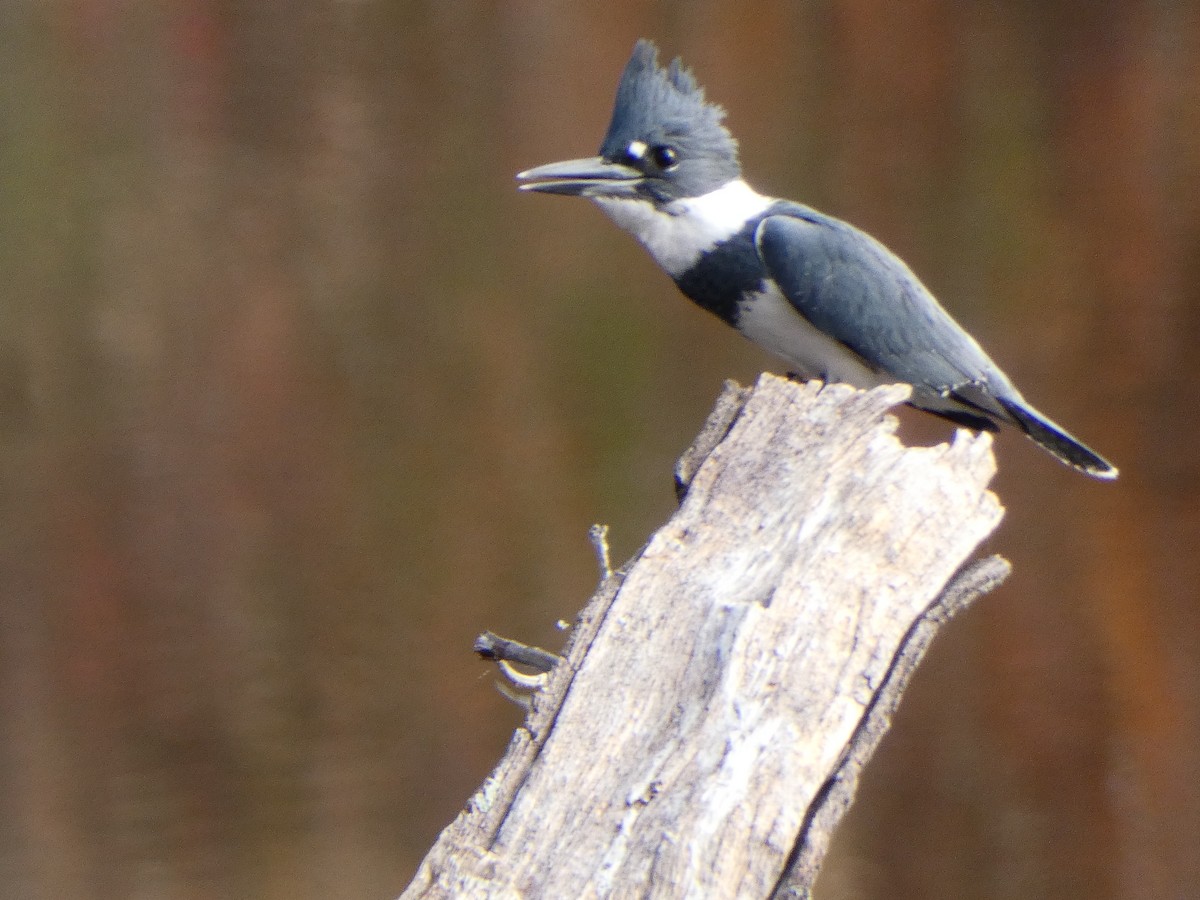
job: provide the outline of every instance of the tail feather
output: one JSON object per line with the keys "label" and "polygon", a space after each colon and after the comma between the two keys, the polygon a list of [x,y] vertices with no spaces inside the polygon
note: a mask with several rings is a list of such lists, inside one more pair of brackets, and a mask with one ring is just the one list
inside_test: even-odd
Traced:
{"label": "tail feather", "polygon": [[1096,478],[1110,480],[1117,478],[1118,469],[1102,457],[1081,443],[1054,423],[1031,408],[1019,402],[997,398],[1019,427],[1035,442],[1066,464]]}

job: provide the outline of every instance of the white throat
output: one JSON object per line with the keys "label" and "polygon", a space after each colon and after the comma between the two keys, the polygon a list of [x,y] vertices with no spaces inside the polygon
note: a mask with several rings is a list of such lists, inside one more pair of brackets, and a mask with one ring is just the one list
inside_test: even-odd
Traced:
{"label": "white throat", "polygon": [[647,200],[594,198],[594,202],[620,227],[635,237],[670,276],[676,277],[689,269],[705,251],[740,231],[746,222],[762,214],[775,201],[756,192],[739,177],[702,196],[674,201],[661,210]]}

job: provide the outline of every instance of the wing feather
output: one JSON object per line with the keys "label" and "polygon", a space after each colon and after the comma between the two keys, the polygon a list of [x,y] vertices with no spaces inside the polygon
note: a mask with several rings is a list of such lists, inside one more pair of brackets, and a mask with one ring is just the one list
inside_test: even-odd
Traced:
{"label": "wing feather", "polygon": [[1065,463],[1098,478],[1113,479],[1117,468],[1031,407],[975,341],[942,308],[909,268],[883,245],[848,224],[796,204],[781,204],[759,224],[754,241],[763,264],[790,304],[814,326],[847,347],[877,371],[914,386],[912,403],[975,429],[993,427],[992,420],[1010,422]]}
{"label": "wing feather", "polygon": [[946,313],[911,270],[882,244],[844,222],[797,205],[763,219],[756,233],[756,246],[764,265],[791,305],[813,325],[852,350],[872,368],[914,386],[916,404],[936,409],[939,400],[947,400],[950,408],[960,405],[1009,421],[1013,418],[997,398],[1020,400],[1016,390],[974,340]]}

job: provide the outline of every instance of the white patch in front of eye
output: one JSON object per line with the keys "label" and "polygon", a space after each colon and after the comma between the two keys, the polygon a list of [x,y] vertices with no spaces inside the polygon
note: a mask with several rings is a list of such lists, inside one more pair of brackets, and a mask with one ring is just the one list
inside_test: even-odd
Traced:
{"label": "white patch in front of eye", "polygon": [[636,159],[643,159],[648,149],[647,144],[639,140],[633,140],[628,146],[627,151],[630,157]]}

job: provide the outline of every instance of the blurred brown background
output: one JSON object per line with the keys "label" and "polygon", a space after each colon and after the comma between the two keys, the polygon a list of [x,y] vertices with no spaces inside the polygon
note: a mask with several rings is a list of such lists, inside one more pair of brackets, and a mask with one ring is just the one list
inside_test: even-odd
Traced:
{"label": "blurred brown background", "polygon": [[[1200,896],[1200,417],[1195,396],[1200,354],[1200,10],[1197,3],[1078,0],[702,3],[7,3],[0,12],[0,451],[3,461],[0,577],[0,895],[15,898],[388,898],[402,890],[424,851],[498,759],[520,715],[493,691],[491,669],[469,653],[482,628],[558,647],[555,619],[573,617],[595,582],[587,526],[606,521],[623,559],[673,510],[670,470],[727,376],[747,381],[774,363],[681,298],[640,250],[585,203],[518,195],[511,176],[522,167],[595,152],[621,68],[638,35],[682,55],[729,114],[752,184],[853,220],[902,254],[1039,405],[1121,465],[1116,486],[1075,475],[1019,437],[1001,437],[996,489],[1010,512],[989,546],[1015,562],[1012,581],[943,633],[873,768],[823,878],[828,898],[1180,898]],[[903,416],[913,437],[944,440],[950,430],[925,416]]]}

